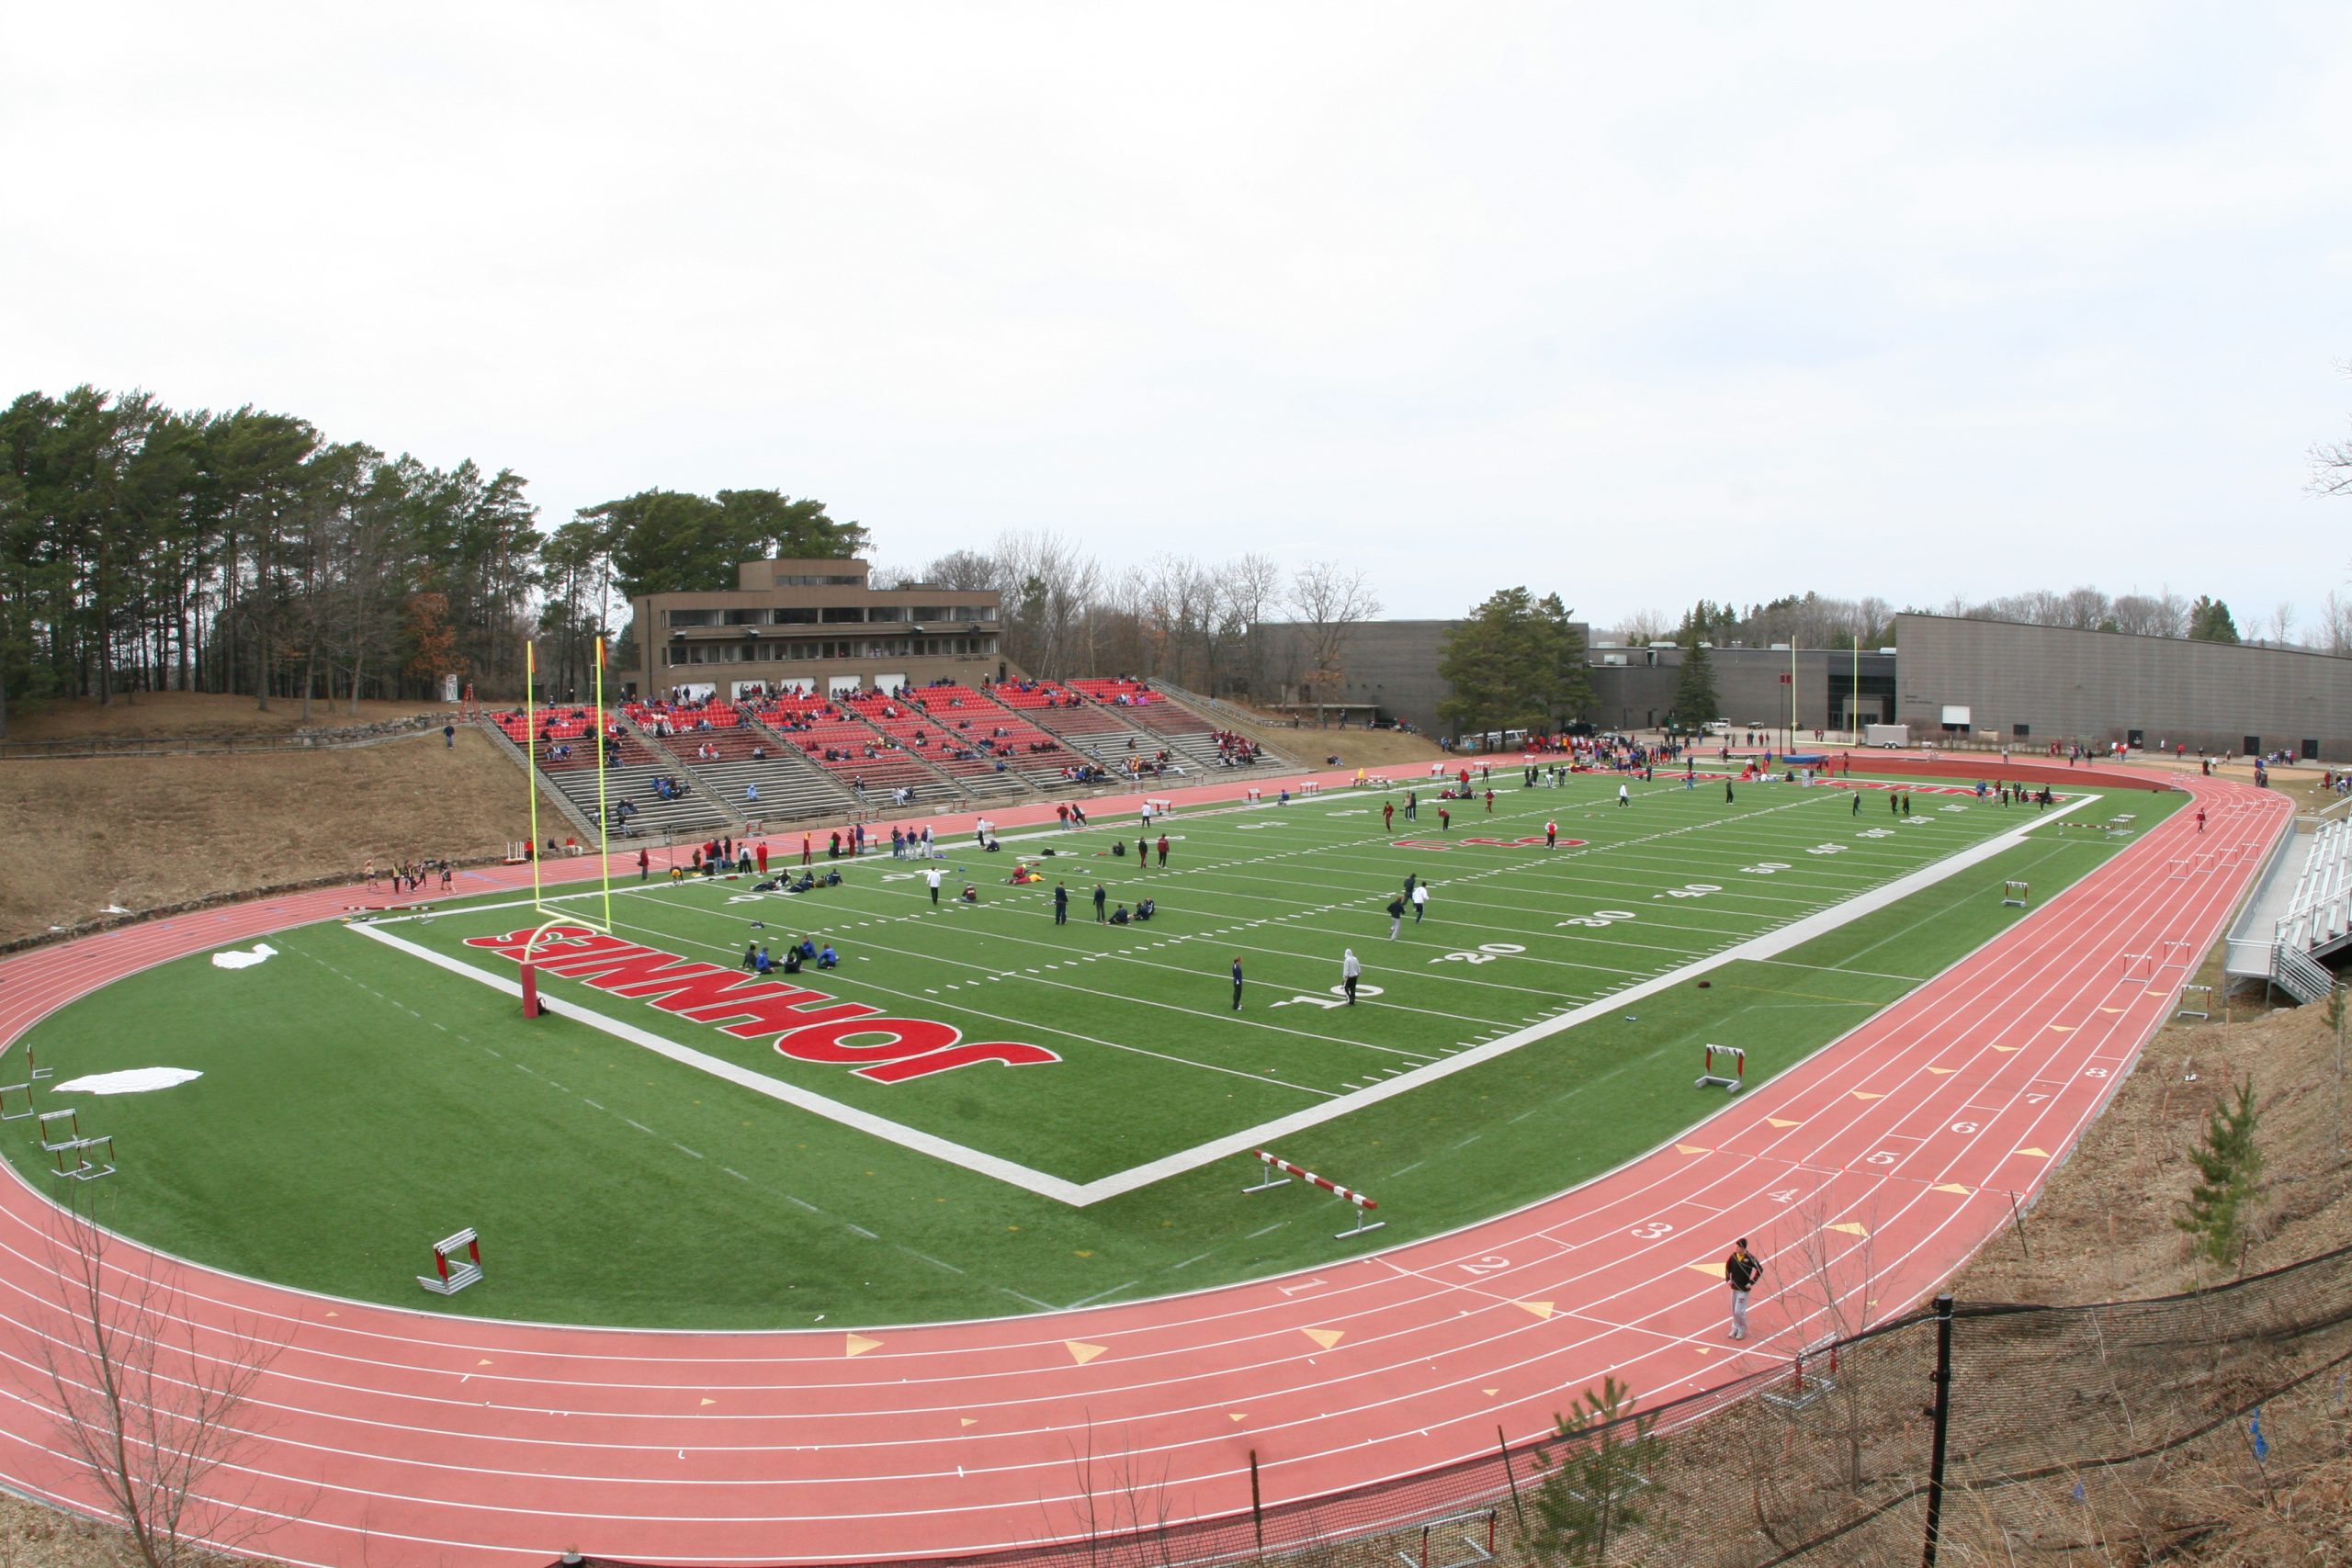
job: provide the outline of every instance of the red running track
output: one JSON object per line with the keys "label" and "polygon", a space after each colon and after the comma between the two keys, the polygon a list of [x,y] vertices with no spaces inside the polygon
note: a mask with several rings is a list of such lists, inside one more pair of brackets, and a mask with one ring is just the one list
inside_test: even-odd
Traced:
{"label": "red running track", "polygon": [[[545,1563],[565,1550],[667,1563],[859,1562],[1028,1545],[1075,1530],[1073,1452],[1115,1453],[1165,1483],[1179,1518],[1246,1509],[1252,1450],[1270,1506],[1428,1470],[1545,1429],[1562,1394],[1615,1373],[1654,1404],[1779,1364],[1828,1330],[1823,1293],[1797,1279],[1801,1235],[1836,1249],[1816,1273],[1886,1318],[1928,1294],[2043,1183],[2170,1012],[2184,970],[2215,937],[2291,814],[2281,796],[2222,781],[2188,779],[2210,824],[2184,809],[1941,976],[1668,1145],[1572,1191],[1457,1233],[1279,1279],[1127,1305],[1003,1320],[849,1332],[656,1333],[511,1325],[329,1299],[121,1248],[112,1257],[166,1282],[187,1335],[163,1353],[166,1372],[256,1330],[281,1345],[240,1419],[249,1436],[209,1489],[240,1516],[220,1527],[253,1550],[310,1564]],[[40,1193],[0,1180],[0,1480],[67,1506],[97,1512],[92,1486],[59,1456],[40,1342],[66,1332],[49,1249],[55,1213]],[[127,928],[0,962],[0,1040],[12,1041],[42,1014],[136,968],[339,913],[350,892],[271,899]],[[1744,1345],[1727,1341],[1719,1259],[1746,1233],[1771,1265]],[[2075,774],[2146,787],[2146,775],[2084,770]],[[1229,784],[1185,792],[1197,801],[1238,795]]]}

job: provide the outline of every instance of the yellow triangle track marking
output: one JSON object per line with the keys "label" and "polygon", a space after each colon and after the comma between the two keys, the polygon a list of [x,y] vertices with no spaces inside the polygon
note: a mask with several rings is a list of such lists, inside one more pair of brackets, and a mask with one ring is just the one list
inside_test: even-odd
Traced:
{"label": "yellow triangle track marking", "polygon": [[967,1417],[960,1417],[959,1422],[959,1427],[967,1428],[978,1424],[976,1418]]}
{"label": "yellow triangle track marking", "polygon": [[1105,1352],[1108,1348],[1074,1340],[1065,1341],[1066,1348],[1077,1364],[1083,1365]]}
{"label": "yellow triangle track marking", "polygon": [[1713,1278],[1720,1277],[1721,1266],[1699,1261],[1684,1266],[1690,1269]]}
{"label": "yellow triangle track marking", "polygon": [[708,1397],[700,1398],[699,1404],[701,1407],[706,1407],[716,1404],[717,1401]]}
{"label": "yellow triangle track marking", "polygon": [[1676,1146],[1677,1152],[1688,1156],[1695,1156],[1703,1155],[1713,1152],[1710,1149],[1679,1143]]}
{"label": "yellow triangle track marking", "polygon": [[846,1356],[854,1358],[881,1346],[881,1341],[852,1332],[846,1335],[845,1350]]}
{"label": "yellow triangle track marking", "polygon": [[1971,1194],[1971,1189],[1956,1183],[1936,1185],[1931,1190],[1964,1196]]}
{"label": "yellow triangle track marking", "polygon": [[1488,1397],[1498,1395],[1499,1390],[1496,1388],[1486,1388],[1481,1390],[1482,1394]]}
{"label": "yellow triangle track marking", "polygon": [[1235,1412],[1229,1414],[1229,1420],[1238,1424],[1246,1418],[1246,1413]]}
{"label": "yellow triangle track marking", "polygon": [[1870,1235],[1865,1227],[1857,1223],[1845,1222],[1827,1224],[1824,1228],[1827,1230],[1866,1238]]}
{"label": "yellow triangle track marking", "polygon": [[1345,1337],[1345,1331],[1324,1328],[1309,1328],[1301,1331],[1322,1348],[1327,1350],[1334,1347]]}
{"label": "yellow triangle track marking", "polygon": [[1852,1098],[1863,1100],[1874,1100],[1884,1097],[1883,1094],[1867,1091],[1856,1090],[1852,1092]]}
{"label": "yellow triangle track marking", "polygon": [[1997,1053],[2006,1054],[2014,1054],[2020,1048],[2014,1046],[1996,1045],[1991,1048]]}
{"label": "yellow triangle track marking", "polygon": [[2075,1026],[2071,1026],[2053,1023],[2048,1027],[2053,1032],[2074,1032]]}
{"label": "yellow triangle track marking", "polygon": [[2045,1159],[2052,1157],[2048,1152],[2036,1147],[2028,1147],[2016,1151],[2021,1156]]}
{"label": "yellow triangle track marking", "polygon": [[1927,1069],[1932,1076],[1950,1076],[1956,1073],[1957,1069],[1943,1067],[1930,1066]]}
{"label": "yellow triangle track marking", "polygon": [[1532,1314],[1541,1319],[1547,1320],[1554,1314],[1555,1306],[1553,1303],[1548,1302],[1518,1302],[1513,1304]]}
{"label": "yellow triangle track marking", "polygon": [[1777,1129],[1785,1129],[1796,1127],[1802,1125],[1802,1122],[1786,1120],[1768,1116],[1767,1120],[1769,1124]]}

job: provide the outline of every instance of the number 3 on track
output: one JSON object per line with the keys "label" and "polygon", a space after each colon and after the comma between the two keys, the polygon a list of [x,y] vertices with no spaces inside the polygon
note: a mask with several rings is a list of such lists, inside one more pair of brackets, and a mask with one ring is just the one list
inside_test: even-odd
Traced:
{"label": "number 3 on track", "polygon": [[1671,1233],[1675,1227],[1670,1224],[1661,1221],[1651,1221],[1632,1228],[1628,1234],[1636,1239],[1659,1239]]}

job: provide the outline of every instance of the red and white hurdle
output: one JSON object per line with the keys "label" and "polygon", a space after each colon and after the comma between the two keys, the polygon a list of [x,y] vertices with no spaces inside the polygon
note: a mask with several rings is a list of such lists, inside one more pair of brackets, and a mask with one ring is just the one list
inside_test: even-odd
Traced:
{"label": "red and white hurdle", "polygon": [[[1734,1094],[1739,1093],[1744,1085],[1746,1061],[1744,1048],[1710,1043],[1704,1046],[1705,1053],[1702,1074],[1694,1083],[1694,1088],[1720,1087]],[[1717,1070],[1718,1056],[1727,1057],[1733,1067],[1733,1072],[1727,1075]]]}
{"label": "red and white hurdle", "polygon": [[1242,1190],[1245,1194],[1286,1185],[1295,1178],[1328,1191],[1354,1207],[1356,1222],[1351,1230],[1334,1234],[1337,1239],[1347,1239],[1385,1226],[1385,1220],[1367,1222],[1367,1213],[1378,1209],[1375,1200],[1281,1158],[1266,1149],[1252,1151],[1252,1156],[1265,1168],[1261,1180]]}

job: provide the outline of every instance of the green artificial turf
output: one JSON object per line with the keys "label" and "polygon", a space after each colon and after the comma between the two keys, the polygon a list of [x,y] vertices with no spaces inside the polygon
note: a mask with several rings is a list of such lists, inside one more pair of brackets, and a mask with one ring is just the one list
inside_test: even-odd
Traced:
{"label": "green artificial turf", "polygon": [[[1920,793],[1908,820],[1832,790],[1637,784],[1632,808],[1615,807],[1613,778],[1526,792],[1498,773],[1497,806],[1381,830],[1378,795],[1351,793],[1176,818],[1168,868],[1136,869],[1132,825],[1009,839],[999,854],[950,845],[948,895],[973,880],[979,906],[933,909],[912,863],[869,856],[821,894],[752,897],[746,882],[625,884],[612,898],[616,934],[680,957],[732,964],[747,940],[831,939],[846,962],[807,987],[986,1041],[1043,1045],[1060,1059],[1017,1068],[985,1063],[890,1085],[566,978],[546,979],[547,996],[903,1127],[1070,1182],[1091,1182],[1290,1114],[1340,1104],[1344,1114],[1271,1141],[1277,1153],[1376,1196],[1388,1246],[1534,1201],[1649,1149],[1723,1103],[1690,1088],[1702,1043],[1744,1045],[1751,1085],[1823,1045],[2006,927],[2002,881],[2025,877],[2044,900],[2125,842],[2045,821],[2024,844],[1765,963],[1740,962],[1374,1104],[1347,1098],[1826,908],[2036,818],[2030,810]],[[1255,1166],[1237,1154],[1079,1208],[744,1089],[564,1015],[525,1022],[513,998],[336,923],[282,932],[266,964],[223,971],[200,953],[119,981],[40,1024],[30,1037],[57,1078],[146,1065],[199,1069],[194,1083],[138,1096],[41,1095],[116,1139],[121,1170],[94,1186],[103,1218],[174,1252],[302,1287],[419,1306],[439,1304],[413,1284],[433,1239],[469,1224],[481,1231],[489,1276],[449,1309],[523,1318],[673,1326],[847,1326],[1000,1314],[1195,1288],[1349,1256],[1344,1205],[1297,1184],[1244,1197]],[[465,944],[543,918],[507,897],[379,928],[485,975],[514,978],[514,960]],[[1428,919],[1390,942],[1382,908],[1409,870],[1435,885]],[[1159,919],[1120,930],[1093,924],[1088,896],[1100,879],[1117,899],[1159,898]],[[2181,797],[2135,795],[2086,803],[2075,820],[2133,812],[2143,831]],[[21,1122],[0,1130],[0,1147],[38,1182],[45,1158]],[[1347,945],[1380,994],[1330,1008]],[[1585,850],[1464,842],[1539,835],[1547,816]],[[1012,862],[1050,845],[1044,887],[1007,886]],[[1240,953],[1250,976],[1242,1012],[1230,1010],[1227,964]],[[1071,924],[1051,922],[1053,880],[1070,884]],[[600,918],[598,897],[552,906]]]}

